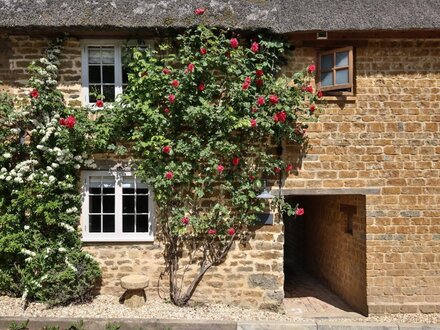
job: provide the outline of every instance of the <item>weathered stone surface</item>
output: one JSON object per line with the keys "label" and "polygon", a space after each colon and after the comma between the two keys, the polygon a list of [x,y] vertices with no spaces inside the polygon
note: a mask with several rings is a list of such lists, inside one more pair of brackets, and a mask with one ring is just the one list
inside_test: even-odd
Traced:
{"label": "weathered stone surface", "polygon": [[125,306],[132,308],[138,308],[143,306],[146,300],[145,290],[141,289],[130,289],[125,292],[123,296],[123,301]]}
{"label": "weathered stone surface", "polygon": [[278,322],[261,321],[257,322],[237,322],[237,330],[285,330],[296,329],[313,330],[317,329],[316,323],[312,322],[305,323],[283,322]]}
{"label": "weathered stone surface", "polygon": [[259,287],[263,289],[276,289],[278,288],[277,277],[273,275],[263,274],[251,274],[248,279],[249,285],[252,288]]}
{"label": "weathered stone surface", "polygon": [[149,282],[148,277],[143,275],[129,275],[121,278],[121,287],[127,289],[131,290],[134,289],[143,289],[148,286]]}
{"label": "weathered stone surface", "polygon": [[321,321],[317,320],[317,329],[320,330],[378,330],[400,330],[396,324],[384,323],[371,323],[367,322],[363,323],[357,322],[345,322],[337,323],[325,321]]}

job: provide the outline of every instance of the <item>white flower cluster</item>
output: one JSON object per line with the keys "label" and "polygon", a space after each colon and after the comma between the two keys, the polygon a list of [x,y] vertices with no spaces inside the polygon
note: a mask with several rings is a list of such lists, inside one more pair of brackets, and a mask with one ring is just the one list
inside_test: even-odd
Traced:
{"label": "white flower cluster", "polygon": [[17,164],[13,169],[8,172],[6,168],[2,168],[0,171],[0,180],[12,181],[19,183],[23,183],[25,177],[29,182],[29,175],[28,177],[29,172],[33,171],[33,166],[39,163],[35,160],[27,160]]}
{"label": "white flower cluster", "polygon": [[70,268],[75,272],[77,272],[78,271],[76,267],[71,263],[69,261],[66,255],[65,260],[65,261],[69,268]]}
{"label": "white flower cluster", "polygon": [[69,232],[73,232],[76,230],[73,227],[63,222],[59,223],[58,225],[61,227],[65,229]]}

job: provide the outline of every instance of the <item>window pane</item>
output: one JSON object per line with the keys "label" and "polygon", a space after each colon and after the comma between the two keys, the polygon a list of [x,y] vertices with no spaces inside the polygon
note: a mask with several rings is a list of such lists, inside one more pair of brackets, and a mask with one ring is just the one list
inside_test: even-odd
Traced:
{"label": "window pane", "polygon": [[146,215],[138,215],[136,218],[136,232],[148,232],[148,216]]}
{"label": "window pane", "polygon": [[348,66],[349,62],[348,60],[349,56],[348,57],[349,53],[348,51],[344,52],[337,52],[336,55],[336,66]]}
{"label": "window pane", "polygon": [[91,64],[100,64],[101,62],[100,48],[98,47],[89,47],[88,50],[88,63]]}
{"label": "window pane", "polygon": [[114,71],[114,66],[104,66],[102,67],[103,73],[103,82],[106,83],[113,83],[115,82]]}
{"label": "window pane", "polygon": [[115,211],[115,197],[113,196],[103,196],[103,213],[114,213]]}
{"label": "window pane", "polygon": [[134,182],[134,178],[132,177],[123,177],[122,188],[123,186],[123,193],[126,194],[126,193],[133,194],[134,192],[134,186],[135,188]]}
{"label": "window pane", "polygon": [[123,84],[127,84],[128,82],[128,76],[126,68],[123,67],[122,70],[122,80]]}
{"label": "window pane", "polygon": [[101,213],[101,196],[89,196],[89,213]]}
{"label": "window pane", "polygon": [[89,232],[101,232],[101,216],[99,215],[90,215],[89,218]]}
{"label": "window pane", "polygon": [[138,188],[136,191],[137,194],[148,194],[148,189],[146,188]]}
{"label": "window pane", "polygon": [[96,95],[102,94],[101,90],[101,86],[99,85],[90,85],[89,88],[89,101],[93,103],[97,101]]}
{"label": "window pane", "polygon": [[134,219],[134,215],[124,215],[123,218],[123,232],[134,232],[134,227],[135,222]]}
{"label": "window pane", "polygon": [[107,176],[102,178],[103,194],[114,194],[115,181],[114,177],[110,176]]}
{"label": "window pane", "polygon": [[115,232],[115,219],[114,215],[104,215],[103,218],[103,232]]}
{"label": "window pane", "polygon": [[102,58],[102,63],[105,64],[113,64],[114,62],[114,49],[113,47],[111,48],[102,48],[101,54]]}
{"label": "window pane", "polygon": [[112,85],[108,86],[108,85],[104,86],[103,87],[103,94],[105,98],[105,101],[109,102],[113,102],[115,99],[115,87]]}
{"label": "window pane", "polygon": [[329,86],[333,85],[333,72],[328,72],[324,73],[324,71],[321,75],[321,86]]}
{"label": "window pane", "polygon": [[101,81],[100,66],[89,66],[89,83],[91,84],[96,83],[100,83]]}
{"label": "window pane", "polygon": [[324,69],[331,69],[333,66],[333,54],[329,54],[321,57],[321,70]]}
{"label": "window pane", "polygon": [[336,73],[336,84],[347,84],[349,81],[349,71],[348,69],[345,69],[341,70],[337,70]]}
{"label": "window pane", "polygon": [[123,213],[133,213],[135,212],[134,201],[135,196],[123,196]]}
{"label": "window pane", "polygon": [[136,212],[139,213],[148,213],[148,196],[136,196]]}

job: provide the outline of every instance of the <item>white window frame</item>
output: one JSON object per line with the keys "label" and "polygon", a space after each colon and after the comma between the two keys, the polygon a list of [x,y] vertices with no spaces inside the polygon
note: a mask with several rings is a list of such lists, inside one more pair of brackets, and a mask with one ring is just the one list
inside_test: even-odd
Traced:
{"label": "white window frame", "polygon": [[93,39],[84,39],[80,41],[81,47],[82,75],[82,83],[81,96],[82,104],[86,106],[93,106],[96,104],[89,102],[89,87],[88,64],[88,47],[94,46],[109,47],[114,47],[115,51],[114,63],[115,71],[115,99],[121,94],[123,89],[122,74],[122,50],[123,40],[119,40],[111,39],[107,40]]}
{"label": "white window frame", "polygon": [[[154,195],[152,188],[148,184],[149,194],[149,203],[148,232],[142,233],[130,233],[122,232],[122,221],[123,217],[122,206],[122,177],[134,177],[134,174],[130,171],[81,171],[82,192],[83,200],[81,217],[82,241],[87,242],[150,242],[154,241],[155,225],[155,218]],[[104,232],[96,233],[90,233],[88,230],[89,208],[89,195],[90,177],[93,176],[115,176],[115,232],[113,233]]]}

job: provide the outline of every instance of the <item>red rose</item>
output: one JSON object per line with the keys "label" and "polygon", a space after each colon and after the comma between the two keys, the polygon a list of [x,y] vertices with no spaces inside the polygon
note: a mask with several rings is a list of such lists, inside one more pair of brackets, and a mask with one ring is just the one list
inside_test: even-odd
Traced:
{"label": "red rose", "polygon": [[256,127],[257,125],[257,120],[255,119],[251,119],[250,122],[250,126],[252,127]]}
{"label": "red rose", "polygon": [[201,49],[200,47],[200,54],[202,55],[206,55],[207,53],[207,49],[202,47]]}
{"label": "red rose", "polygon": [[181,222],[183,223],[181,224],[188,225],[189,223],[189,218],[187,217],[182,217]]}
{"label": "red rose", "polygon": [[35,99],[39,97],[39,93],[37,89],[33,89],[29,94],[31,98]]}
{"label": "red rose", "polygon": [[217,166],[217,171],[221,174],[224,170],[224,166],[220,164]]}
{"label": "red rose", "polygon": [[179,81],[177,80],[173,80],[171,83],[172,86],[176,88],[180,85]]}
{"label": "red rose", "polygon": [[185,73],[192,72],[194,71],[195,67],[196,66],[192,63],[189,63],[185,71]]}
{"label": "red rose", "polygon": [[251,82],[251,78],[250,77],[246,77],[244,82],[242,86],[243,91],[244,90],[247,90],[250,86]]}
{"label": "red rose", "polygon": [[70,115],[71,116],[68,116],[65,120],[65,126],[70,129],[74,127],[76,123],[76,121],[75,117]]}
{"label": "red rose", "polygon": [[169,154],[171,150],[171,148],[168,144],[167,146],[164,146],[162,150],[164,153]]}
{"label": "red rose", "polygon": [[197,15],[203,15],[205,11],[205,8],[198,8],[194,10],[194,13]]}
{"label": "red rose", "polygon": [[235,49],[236,48],[238,47],[239,43],[237,39],[236,38],[232,38],[231,40],[230,38],[230,46]]}
{"label": "red rose", "polygon": [[255,83],[257,87],[262,87],[263,85],[263,80],[261,79],[257,79],[256,78]]}
{"label": "red rose", "polygon": [[162,70],[163,74],[169,74],[172,72],[167,68],[165,68]]}
{"label": "red rose", "polygon": [[312,112],[314,112],[316,108],[317,107],[313,104],[309,106],[309,110]]}
{"label": "red rose", "polygon": [[167,171],[165,174],[165,178],[169,180],[170,180],[172,179],[174,175],[172,171]]}
{"label": "red rose", "polygon": [[65,119],[64,118],[60,118],[59,123],[61,126],[65,126]]}
{"label": "red rose", "polygon": [[256,178],[252,175],[250,175],[249,178],[250,181],[254,181],[255,179]]}
{"label": "red rose", "polygon": [[292,164],[288,164],[286,167],[286,172],[288,173],[293,169],[293,165]]}
{"label": "red rose", "polygon": [[209,229],[208,232],[209,235],[215,235],[216,234],[216,230],[214,229]]}
{"label": "red rose", "polygon": [[308,73],[312,73],[315,72],[316,68],[317,67],[313,64],[310,64],[307,69]]}
{"label": "red rose", "polygon": [[265,98],[263,96],[259,96],[257,100],[257,105],[260,106],[264,105],[265,103]]}
{"label": "red rose", "polygon": [[168,99],[170,103],[174,103],[175,101],[175,95],[174,94],[170,94],[168,97]]}
{"label": "red rose", "polygon": [[270,95],[269,97],[269,101],[273,104],[277,104],[279,102],[279,98],[275,95]]}
{"label": "red rose", "polygon": [[256,113],[258,111],[257,108],[253,107],[251,110],[252,113]]}
{"label": "red rose", "polygon": [[313,93],[313,86],[311,85],[309,85],[305,87],[305,91],[310,92],[308,93]]}
{"label": "red rose", "polygon": [[234,157],[233,156],[232,163],[234,166],[238,166],[240,161],[240,158],[238,157]]}
{"label": "red rose", "polygon": [[279,113],[279,119],[281,122],[285,122],[287,118],[287,113],[284,111],[283,111]]}
{"label": "red rose", "polygon": [[275,167],[274,170],[274,171],[276,174],[280,173],[281,169],[279,167]]}
{"label": "red rose", "polygon": [[97,100],[96,103],[95,103],[98,108],[102,108],[104,106],[104,102],[101,100]]}
{"label": "red rose", "polygon": [[276,122],[285,122],[287,118],[287,116],[286,112],[282,111],[283,112],[279,112],[275,114],[274,113],[273,120]]}
{"label": "red rose", "polygon": [[202,83],[201,82],[198,86],[198,90],[200,91],[204,91],[205,87],[206,86]]}
{"label": "red rose", "polygon": [[170,113],[170,109],[169,108],[165,108],[164,111],[165,114],[169,114]]}
{"label": "red rose", "polygon": [[251,51],[255,53],[259,51],[259,44],[257,42],[253,42],[250,49],[251,49]]}
{"label": "red rose", "polygon": [[323,97],[323,93],[320,89],[317,93],[318,98],[322,98]]}
{"label": "red rose", "polygon": [[264,75],[264,71],[261,69],[257,69],[256,72],[256,76],[259,77],[263,76]]}
{"label": "red rose", "polygon": [[300,216],[304,214],[304,209],[303,208],[300,208],[296,209],[295,214],[299,216]]}
{"label": "red rose", "polygon": [[233,228],[229,228],[227,231],[228,235],[233,236],[235,233],[235,229]]}

